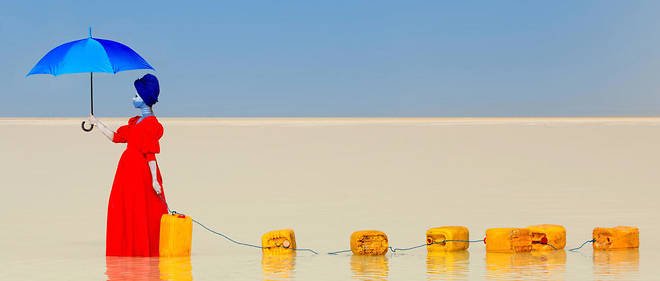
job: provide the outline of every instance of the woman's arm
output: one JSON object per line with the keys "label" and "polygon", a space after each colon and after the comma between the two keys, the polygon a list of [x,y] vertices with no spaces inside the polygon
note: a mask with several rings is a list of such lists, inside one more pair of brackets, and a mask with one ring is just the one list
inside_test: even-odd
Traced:
{"label": "woman's arm", "polygon": [[149,165],[152,177],[152,184],[153,188],[157,195],[161,193],[161,188],[159,183],[157,179],[157,168],[156,161],[152,161],[154,160],[150,161],[149,160],[148,165]]}
{"label": "woman's arm", "polygon": [[109,128],[103,123],[92,115],[90,115],[89,119],[90,123],[98,127],[99,130],[111,141],[113,141],[114,135],[116,133]]}

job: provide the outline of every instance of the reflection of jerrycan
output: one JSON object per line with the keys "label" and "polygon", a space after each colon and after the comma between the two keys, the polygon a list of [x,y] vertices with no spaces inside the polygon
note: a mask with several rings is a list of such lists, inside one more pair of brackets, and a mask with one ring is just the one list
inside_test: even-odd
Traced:
{"label": "reflection of jerrycan", "polygon": [[503,280],[515,279],[518,280],[560,280],[564,279],[562,275],[565,271],[566,257],[566,252],[562,250],[555,251],[538,251],[519,253],[500,253],[486,252],[487,273],[488,279]]}
{"label": "reflection of jerrycan", "polygon": [[639,249],[623,249],[625,250],[609,251],[593,251],[594,273],[595,274],[594,279],[611,279],[612,277],[616,277],[616,279],[626,280],[639,279],[634,277],[639,273]]}
{"label": "reflection of jerrycan", "polygon": [[531,274],[534,272],[529,269],[529,267],[532,263],[532,256],[530,252],[516,253],[487,252],[486,256],[487,276],[491,279],[500,279],[504,280],[508,278],[519,278],[527,272]]}
{"label": "reflection of jerrycan", "polygon": [[463,279],[467,278],[467,274],[469,270],[469,252],[465,250],[460,251],[438,251],[428,252],[427,257],[427,272],[429,280],[444,280],[448,278],[451,279],[456,278]]}
{"label": "reflection of jerrycan", "polygon": [[544,280],[545,279],[553,280],[564,279],[559,276],[565,272],[566,258],[566,252],[563,250],[558,250],[554,251],[531,251],[532,263],[535,267],[541,276],[545,276]]}
{"label": "reflection of jerrycan", "polygon": [[193,280],[192,274],[191,257],[160,257],[159,260],[160,280],[171,280],[182,281]]}
{"label": "reflection of jerrycan", "polygon": [[351,268],[353,279],[360,280],[388,280],[388,274],[389,270],[388,265],[388,260],[386,256],[371,256],[351,255]]}
{"label": "reflection of jerrycan", "polygon": [[158,257],[128,257],[106,256],[106,272],[107,280],[112,281],[123,281],[130,280],[134,281],[147,280],[160,280],[159,271],[158,269],[159,263]]}
{"label": "reflection of jerrycan", "polygon": [[277,254],[263,253],[262,260],[263,280],[291,280],[294,276],[295,259],[296,255],[295,252],[286,254],[280,253]]}

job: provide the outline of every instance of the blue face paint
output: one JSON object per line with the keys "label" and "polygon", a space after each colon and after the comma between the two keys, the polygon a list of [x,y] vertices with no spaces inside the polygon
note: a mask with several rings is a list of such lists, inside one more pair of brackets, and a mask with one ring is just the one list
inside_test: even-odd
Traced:
{"label": "blue face paint", "polygon": [[134,98],[133,99],[133,104],[135,108],[141,108],[145,106],[147,106],[146,105],[140,96],[136,94]]}
{"label": "blue face paint", "polygon": [[142,114],[142,116],[137,122],[139,123],[143,119],[146,117],[154,115],[150,107],[145,104],[141,97],[140,97],[137,93],[133,99],[133,103],[134,107],[140,109]]}

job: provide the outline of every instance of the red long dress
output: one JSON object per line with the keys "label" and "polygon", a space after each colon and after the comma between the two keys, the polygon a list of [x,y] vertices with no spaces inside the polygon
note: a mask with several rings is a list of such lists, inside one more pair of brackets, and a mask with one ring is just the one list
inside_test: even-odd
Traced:
{"label": "red long dress", "polygon": [[[129,119],[128,125],[121,126],[115,134],[112,142],[128,144],[119,161],[110,195],[108,207],[106,242],[106,256],[159,256],[159,242],[160,220],[162,215],[167,213],[167,206],[158,196],[153,189],[151,172],[147,161],[156,160],[155,154],[160,152],[159,141],[163,134],[163,128],[155,116],[148,116],[138,123],[140,115]],[[157,179],[161,186],[161,192],[164,200],[160,171],[157,167]]]}

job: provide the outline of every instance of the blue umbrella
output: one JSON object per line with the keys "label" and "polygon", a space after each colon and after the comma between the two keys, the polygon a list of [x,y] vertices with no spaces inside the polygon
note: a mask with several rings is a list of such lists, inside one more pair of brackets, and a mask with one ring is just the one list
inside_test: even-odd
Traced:
{"label": "blue umbrella", "polygon": [[[61,45],[48,52],[32,69],[27,75],[38,74],[50,74],[54,76],[71,73],[90,73],[90,98],[91,102],[90,109],[90,113],[93,114],[93,72],[115,73],[122,71],[138,69],[153,69],[141,56],[127,46],[117,42],[103,39],[92,38],[90,29],[88,38],[70,42]],[[88,130],[84,125],[84,120],[81,125],[83,130],[88,132],[93,129],[93,124]]]}

